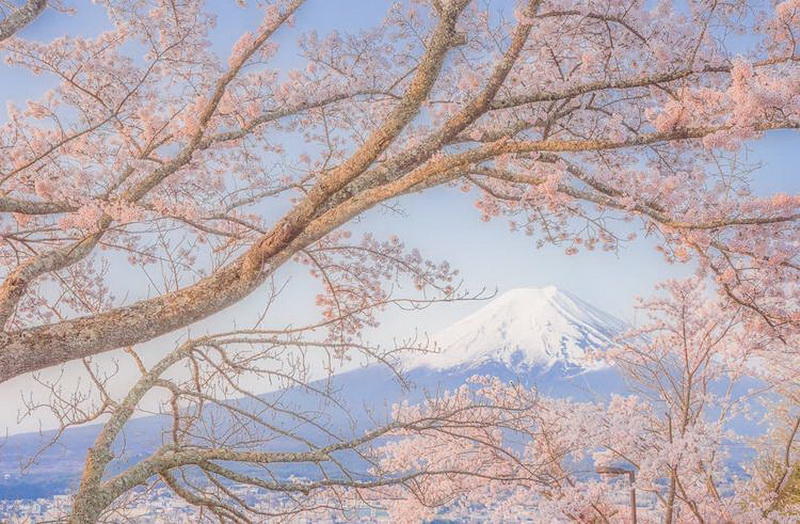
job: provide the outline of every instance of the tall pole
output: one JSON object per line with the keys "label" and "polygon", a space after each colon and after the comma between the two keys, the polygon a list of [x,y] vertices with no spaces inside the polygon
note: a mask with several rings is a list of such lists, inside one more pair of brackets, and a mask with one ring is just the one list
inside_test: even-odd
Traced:
{"label": "tall pole", "polygon": [[631,469],[628,473],[629,477],[630,493],[630,502],[631,512],[632,524],[637,524],[637,505],[636,501],[635,478],[635,471]]}
{"label": "tall pole", "polygon": [[602,467],[596,469],[597,473],[604,475],[627,475],[629,480],[630,492],[630,507],[632,524],[637,524],[637,510],[635,484],[635,470],[616,467]]}

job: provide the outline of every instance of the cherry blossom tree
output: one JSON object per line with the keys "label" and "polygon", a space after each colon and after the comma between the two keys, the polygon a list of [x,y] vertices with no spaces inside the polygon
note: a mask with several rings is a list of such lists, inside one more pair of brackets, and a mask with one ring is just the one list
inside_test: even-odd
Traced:
{"label": "cherry blossom tree", "polygon": [[[71,523],[114,522],[131,516],[130,505],[155,487],[166,486],[173,494],[196,508],[199,521],[241,522],[304,518],[354,518],[366,509],[386,509],[400,521],[418,522],[461,493],[483,487],[488,482],[535,481],[539,465],[532,456],[518,456],[508,446],[504,429],[525,436],[534,425],[532,419],[537,399],[535,392],[501,385],[498,380],[477,379],[453,392],[429,399],[420,406],[399,406],[394,416],[364,431],[333,393],[317,383],[309,383],[297,363],[304,360],[303,352],[323,349],[325,345],[296,335],[249,329],[186,341],[149,369],[132,353],[142,374],[125,398],[101,407],[110,414],[88,455],[80,486],[75,494],[69,516],[58,515]],[[150,454],[129,465],[118,443],[143,397],[156,389],[166,390],[163,437]],[[254,375],[281,383],[283,391],[269,396],[253,394],[242,385],[242,375]],[[191,371],[178,379],[168,371],[186,362]],[[282,366],[264,366],[264,361],[296,362]],[[257,498],[248,497],[247,489],[256,490]],[[416,504],[409,506],[404,499],[413,498]]]}
{"label": "cherry blossom tree", "polygon": [[[215,18],[205,3],[193,0],[102,0],[109,26],[95,36],[63,36],[44,42],[22,37],[45,3],[2,3],[0,50],[8,67],[46,80],[52,87],[25,100],[9,100],[0,136],[0,265],[0,381],[76,360],[83,363],[97,397],[62,398],[58,383],[50,384],[64,426],[101,419],[105,427],[90,453],[74,506],[74,522],[107,518],[142,483],[164,482],[179,496],[222,519],[244,520],[263,511],[237,498],[233,483],[289,494],[287,513],[380,504],[408,521],[427,517],[444,504],[465,512],[476,499],[502,516],[533,503],[544,518],[607,522],[625,510],[611,498],[610,481],[574,468],[587,460],[605,467],[618,461],[636,470],[635,488],[656,494],[667,519],[717,519],[772,515],[789,507],[796,431],[775,428],[773,441],[789,442],[782,457],[765,440],[761,484],[748,483],[751,500],[772,489],[767,506],[739,507],[716,490],[723,467],[725,420],[735,413],[735,397],[712,389],[717,380],[731,384],[755,357],[759,376],[774,388],[790,383],[797,371],[800,197],[783,194],[757,195],[749,185],[758,174],[736,154],[767,133],[795,133],[800,124],[800,2],[521,0],[507,13],[497,1],[439,0],[387,3],[385,18],[367,30],[320,33],[306,23],[313,0],[256,1],[263,18],[229,45],[222,58],[213,48]],[[243,411],[229,396],[252,396],[236,379],[243,372],[310,388],[299,353],[315,348],[337,360],[357,352],[387,362],[385,353],[365,339],[385,308],[467,298],[448,263],[431,261],[396,237],[354,236],[349,225],[372,209],[438,186],[473,193],[482,219],[507,218],[511,228],[564,248],[566,256],[586,248],[614,250],[644,234],[655,238],[669,263],[695,262],[699,277],[713,281],[719,299],[701,308],[696,292],[675,283],[672,298],[648,305],[660,318],[613,359],[644,392],[597,405],[547,398],[487,379],[420,406],[404,406],[369,433],[328,435],[327,441],[299,442],[299,434],[283,435],[304,448],[274,451],[263,446],[281,432],[257,408]],[[179,339],[194,324],[265,290],[282,269],[304,264],[322,287],[316,304],[324,320],[308,329],[257,326],[165,345],[156,364],[144,364],[135,346],[167,334]],[[115,474],[113,447],[147,391],[166,390],[171,421],[164,445],[144,460]],[[114,373],[94,366],[92,356],[125,349],[142,376],[121,399],[109,392]],[[286,461],[313,464],[322,475],[304,482],[281,479],[269,470]],[[299,56],[291,66],[278,58],[287,39],[294,39]],[[352,454],[368,462],[359,472],[337,461],[336,454]],[[216,416],[237,422],[235,438],[207,420]],[[400,297],[400,282],[419,294]],[[260,468],[261,476],[224,465]],[[709,419],[709,405],[726,415]],[[279,402],[264,408],[284,413]]]}
{"label": "cherry blossom tree", "polygon": [[755,375],[750,370],[756,355],[767,350],[772,340],[759,337],[747,329],[748,310],[705,297],[705,288],[695,278],[687,281],[671,281],[662,285],[662,295],[642,302],[649,318],[645,326],[628,334],[632,341],[603,355],[623,371],[636,395],[635,399],[611,403],[608,414],[616,419],[608,424],[617,435],[606,434],[595,444],[603,450],[594,454],[594,460],[601,465],[620,462],[636,474],[636,488],[656,494],[663,509],[664,521],[668,523],[694,519],[702,521],[743,518],[735,500],[721,496],[722,487],[728,480],[729,449],[742,438],[732,427],[733,420],[747,415],[749,397],[739,382],[745,377]]}
{"label": "cherry blossom tree", "polygon": [[[517,445],[526,468],[535,463],[534,475],[505,478],[498,476],[474,479],[468,489],[437,481],[428,492],[446,503],[448,517],[468,517],[478,508],[484,508],[491,521],[513,521],[521,515],[535,515],[538,520],[557,522],[627,522],[632,508],[626,508],[625,490],[656,498],[654,510],[639,510],[639,522],[791,522],[797,519],[798,426],[796,375],[793,383],[766,382],[761,355],[773,353],[782,342],[750,331],[750,319],[758,315],[749,308],[711,296],[697,278],[661,284],[661,294],[641,302],[648,318],[641,327],[627,333],[621,345],[597,354],[621,373],[632,394],[591,402],[537,396],[524,418],[528,425]],[[428,446],[438,450],[435,441],[417,435],[384,448],[398,465],[430,460]],[[465,456],[454,445],[445,457],[467,469],[469,463],[514,469],[505,456],[480,448],[481,458]],[[437,505],[406,495],[401,505],[418,521],[434,517]],[[493,380],[494,405],[506,405],[518,395],[512,387]],[[769,429],[754,440],[741,427],[759,424]],[[746,447],[754,452],[747,458],[733,455]],[[512,453],[515,448],[505,439],[502,450]],[[767,402],[768,409],[760,411],[756,401]],[[756,387],[751,384],[754,375],[763,379]]]}
{"label": "cherry blossom tree", "polygon": [[749,482],[742,482],[738,487],[739,494],[755,511],[759,511],[764,518],[781,519],[790,521],[800,515],[800,460],[798,460],[798,441],[800,437],[800,418],[797,399],[784,396],[769,404],[771,416],[769,420],[769,431],[757,440],[758,458],[747,468],[751,478]]}
{"label": "cherry blossom tree", "polygon": [[[339,325],[365,304],[319,323],[290,330],[248,329],[188,339],[149,368],[132,348],[129,353],[142,376],[119,401],[105,388],[111,377],[92,370],[93,385],[100,393],[91,410],[83,397],[52,406],[63,412],[65,427],[106,416],[102,429],[88,455],[69,518],[73,522],[113,521],[129,515],[129,505],[161,485],[198,509],[198,518],[233,522],[279,518],[354,518],[366,509],[383,510],[396,522],[422,522],[442,514],[448,518],[472,517],[477,511],[489,520],[514,521],[522,514],[553,522],[625,522],[630,510],[621,494],[626,490],[655,497],[655,509],[638,512],[641,522],[791,522],[797,515],[798,381],[779,382],[769,372],[768,360],[784,342],[749,329],[762,318],[753,310],[709,293],[699,278],[662,283],[661,293],[640,303],[647,317],[641,326],[625,334],[618,346],[593,354],[614,367],[628,383],[630,394],[592,402],[550,397],[494,377],[475,377],[454,391],[427,397],[421,404],[397,404],[390,416],[364,425],[324,382],[308,380],[308,355],[322,352],[332,358],[344,351],[359,352],[391,366],[396,352],[427,349],[413,340],[389,349],[342,341]],[[162,434],[147,455],[130,462],[124,451],[124,435],[145,396],[159,390],[166,393],[161,402]],[[278,392],[260,396],[248,388],[247,376],[277,383]],[[737,429],[742,424],[765,424],[768,430],[754,440]],[[735,457],[730,450],[747,447],[756,452],[754,458]],[[256,502],[247,497],[246,488],[259,490]],[[768,408],[760,413],[753,400],[765,401]]]}
{"label": "cherry blossom tree", "polygon": [[[303,26],[304,12],[316,7],[300,0],[265,2],[263,22],[237,40],[222,60],[209,47],[215,20],[199,1],[106,1],[110,27],[95,37],[64,36],[45,43],[12,36],[1,43],[8,66],[55,80],[55,87],[27,101],[9,101],[2,136],[3,283],[0,287],[0,380],[135,344],[178,330],[243,300],[287,264],[322,244],[335,259],[342,228],[354,218],[397,197],[442,185],[477,191],[483,218],[510,215],[512,226],[564,246],[568,254],[580,249],[615,249],[622,239],[613,219],[631,220],[659,239],[669,261],[696,260],[729,299],[757,311],[767,327],[788,332],[796,323],[797,197],[788,195],[753,196],[731,155],[746,143],[774,130],[798,127],[797,3],[690,1],[686,3],[519,1],[512,17],[498,15],[498,6],[457,0],[388,5],[385,21],[358,34],[319,34]],[[168,259],[181,269],[151,295],[111,285],[112,274],[125,264],[152,267]],[[274,64],[276,36],[297,31],[302,64],[288,71]],[[746,32],[749,48],[730,51],[724,34]],[[365,248],[350,273],[371,272],[371,251]],[[335,303],[336,282],[329,283],[325,304]]]}

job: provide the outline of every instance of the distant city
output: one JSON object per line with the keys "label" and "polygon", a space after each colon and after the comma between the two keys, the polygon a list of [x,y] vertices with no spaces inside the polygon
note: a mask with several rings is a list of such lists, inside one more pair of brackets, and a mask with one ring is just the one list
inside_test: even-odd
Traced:
{"label": "distant city", "polygon": [[[177,497],[166,487],[157,487],[139,494],[125,506],[124,514],[120,514],[120,520],[131,521],[140,524],[194,524],[198,522],[199,512],[198,508]],[[53,497],[30,500],[0,500],[0,519],[6,524],[28,524],[54,522],[61,522],[70,509],[71,499],[70,495],[57,495]],[[257,508],[275,510],[286,504],[284,496],[251,487],[244,488],[234,488],[232,492]],[[388,518],[385,512],[364,506],[358,513],[358,522],[386,522]],[[656,496],[649,494],[641,494],[637,501],[637,508],[640,515],[645,516],[650,512],[656,510]],[[627,503],[628,491],[623,481],[616,485],[614,500],[622,507]],[[475,508],[474,517],[480,519],[491,519],[489,511],[484,508]],[[319,522],[319,518],[305,518],[301,517],[291,519],[297,523],[309,523]],[[447,521],[449,515],[444,509],[437,520]],[[328,522],[352,522],[352,519],[344,520],[332,517]],[[531,511],[535,511],[535,506],[531,506]]]}

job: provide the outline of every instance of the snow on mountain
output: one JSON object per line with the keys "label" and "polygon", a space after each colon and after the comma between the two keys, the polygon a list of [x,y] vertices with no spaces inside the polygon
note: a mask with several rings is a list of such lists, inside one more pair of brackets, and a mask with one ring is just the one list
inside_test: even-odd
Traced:
{"label": "snow on mountain", "polygon": [[591,369],[599,367],[598,363],[591,363],[584,358],[588,349],[603,350],[613,345],[613,338],[625,330],[625,324],[617,318],[604,312],[573,295],[554,286],[541,288],[521,288],[508,291],[477,311],[435,335],[438,352],[414,355],[407,364],[408,369],[423,367],[435,370],[476,367],[488,362],[499,362],[513,369],[536,365],[551,366],[556,363],[569,364]]}

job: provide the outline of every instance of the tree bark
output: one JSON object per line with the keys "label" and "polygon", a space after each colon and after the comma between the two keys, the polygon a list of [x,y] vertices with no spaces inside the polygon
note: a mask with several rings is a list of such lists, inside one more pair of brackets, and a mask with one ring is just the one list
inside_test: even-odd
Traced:
{"label": "tree bark", "polygon": [[11,37],[20,30],[37,18],[47,5],[47,0],[28,0],[23,6],[13,11],[6,17],[0,21],[0,42],[1,42]]}

